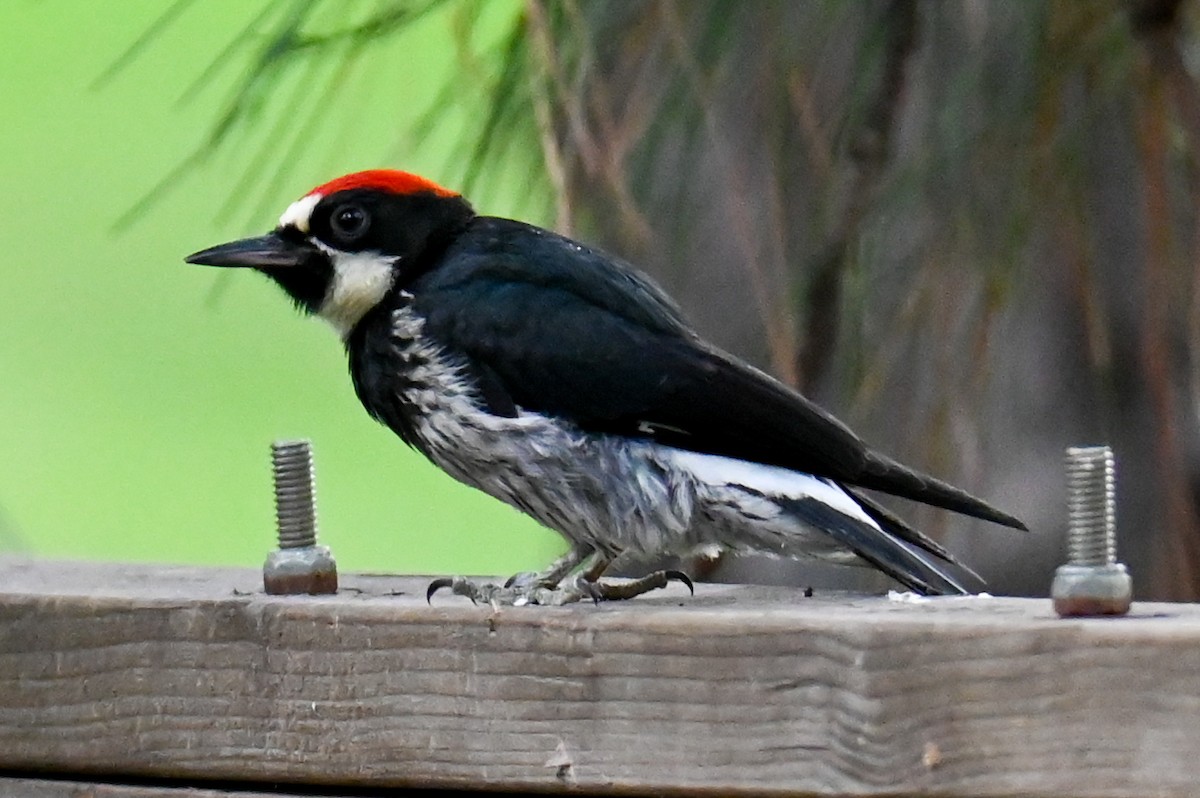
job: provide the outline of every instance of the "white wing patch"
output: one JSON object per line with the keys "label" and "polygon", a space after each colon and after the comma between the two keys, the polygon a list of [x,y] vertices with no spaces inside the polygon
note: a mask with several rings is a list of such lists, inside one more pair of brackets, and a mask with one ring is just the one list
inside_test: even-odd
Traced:
{"label": "white wing patch", "polygon": [[792,498],[814,498],[844,514],[878,529],[878,524],[841,488],[825,480],[803,472],[715,455],[704,454],[685,450],[675,450],[672,457],[676,465],[690,472],[699,481],[713,485],[740,485],[768,496]]}
{"label": "white wing patch", "polygon": [[286,227],[290,226],[307,235],[310,231],[310,218],[313,210],[323,197],[319,194],[310,194],[290,204],[280,217],[279,226]]}

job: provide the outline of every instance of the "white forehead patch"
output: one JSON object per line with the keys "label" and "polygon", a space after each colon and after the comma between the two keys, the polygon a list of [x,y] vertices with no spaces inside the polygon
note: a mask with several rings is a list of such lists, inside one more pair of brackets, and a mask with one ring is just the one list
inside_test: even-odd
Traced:
{"label": "white forehead patch", "polygon": [[286,227],[290,226],[306,234],[310,232],[310,219],[312,211],[322,198],[322,195],[313,193],[306,196],[294,202],[284,211],[279,220],[279,227]]}

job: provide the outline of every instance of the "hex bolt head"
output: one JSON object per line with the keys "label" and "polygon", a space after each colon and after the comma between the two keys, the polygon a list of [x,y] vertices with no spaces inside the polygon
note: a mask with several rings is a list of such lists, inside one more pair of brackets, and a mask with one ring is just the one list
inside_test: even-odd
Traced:
{"label": "hex bolt head", "polygon": [[336,563],[328,547],[316,544],[316,518],[314,476],[310,441],[305,440],[275,442],[272,446],[272,462],[279,548],[269,554],[263,568],[264,590],[272,595],[332,594],[337,592],[338,583]]}
{"label": "hex bolt head", "polygon": [[1129,611],[1132,598],[1132,580],[1124,564],[1116,562],[1115,511],[1115,464],[1111,449],[1107,446],[1068,448],[1066,455],[1068,498],[1068,542],[1069,562],[1057,569],[1051,587],[1051,596],[1055,612],[1062,617],[1122,615]]}
{"label": "hex bolt head", "polygon": [[1062,565],[1057,568],[1050,589],[1055,612],[1062,617],[1076,617],[1126,614],[1131,607],[1132,591],[1132,580],[1124,564],[1115,563],[1101,566]]}
{"label": "hex bolt head", "polygon": [[320,545],[281,549],[270,552],[263,567],[264,592],[274,595],[311,595],[336,594],[338,587],[336,563],[328,547]]}

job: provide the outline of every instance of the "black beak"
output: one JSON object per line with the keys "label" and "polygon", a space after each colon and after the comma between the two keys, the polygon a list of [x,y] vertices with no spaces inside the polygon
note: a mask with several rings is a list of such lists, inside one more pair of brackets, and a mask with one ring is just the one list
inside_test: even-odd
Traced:
{"label": "black beak", "polygon": [[305,243],[288,240],[274,232],[264,236],[234,241],[199,251],[186,257],[186,263],[224,267],[274,268],[300,266],[318,253],[315,248]]}

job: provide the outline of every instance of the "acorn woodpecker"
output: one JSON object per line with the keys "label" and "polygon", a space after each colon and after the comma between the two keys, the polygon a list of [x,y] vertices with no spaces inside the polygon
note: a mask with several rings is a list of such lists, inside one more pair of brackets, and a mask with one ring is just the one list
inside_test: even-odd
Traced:
{"label": "acorn woodpecker", "polygon": [[617,558],[728,550],[874,566],[908,588],[928,595],[968,592],[940,561],[958,564],[947,551],[861,491],[880,491],[1023,530],[1023,523],[965,492],[871,450],[849,428],[794,390],[701,339],[662,289],[627,263],[555,233],[516,221],[478,215],[461,195],[412,174],[388,169],[349,174],[317,187],[287,208],[273,232],[192,253],[188,263],[254,268],[278,283],[300,310],[331,322],[345,343],[355,391],[368,412],[453,477],[517,508],[567,538],[569,551],[542,572],[517,575],[504,585],[480,584],[459,577],[434,581],[429,594],[443,586],[475,599],[521,604],[627,598],[687,576],[662,570],[634,582],[601,582],[599,577]]}

